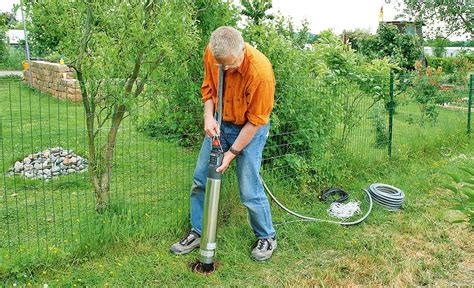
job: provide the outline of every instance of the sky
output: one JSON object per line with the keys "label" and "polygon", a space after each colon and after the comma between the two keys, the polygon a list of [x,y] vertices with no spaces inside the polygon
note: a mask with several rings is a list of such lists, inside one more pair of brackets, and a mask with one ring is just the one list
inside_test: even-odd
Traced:
{"label": "sky", "polygon": [[[395,20],[395,17],[398,13],[395,8],[396,4],[386,4],[384,0],[273,0],[273,5],[272,12],[280,11],[283,15],[293,17],[295,24],[299,24],[303,19],[307,19],[310,23],[311,32],[316,34],[323,30],[330,28],[338,34],[342,33],[344,29],[347,30],[353,30],[357,28],[369,30],[370,32],[375,33],[378,25],[380,8],[383,6],[383,21]],[[14,3],[19,3],[19,0],[0,0],[0,11],[11,11]],[[459,40],[459,37],[452,37],[451,40]],[[16,18],[20,21],[20,15]]]}

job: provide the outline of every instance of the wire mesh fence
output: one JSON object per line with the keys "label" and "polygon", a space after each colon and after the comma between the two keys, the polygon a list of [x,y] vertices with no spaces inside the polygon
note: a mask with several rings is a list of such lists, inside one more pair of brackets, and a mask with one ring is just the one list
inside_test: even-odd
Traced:
{"label": "wire mesh fence", "polygon": [[[27,87],[21,80],[5,79],[0,81],[0,255],[5,266],[47,258],[62,258],[84,251],[92,251],[108,242],[135,236],[145,236],[173,232],[187,226],[189,210],[189,190],[200,141],[195,141],[186,146],[180,145],[180,139],[202,139],[202,132],[195,135],[155,133],[153,138],[139,128],[139,118],[150,111],[150,105],[135,109],[122,121],[117,135],[112,168],[109,207],[104,213],[96,213],[96,196],[90,177],[87,121],[82,102],[74,102],[57,98]],[[324,187],[342,185],[357,175],[357,170],[383,161],[396,161],[400,157],[430,147],[443,140],[461,141],[467,133],[469,114],[472,104],[472,78],[467,82],[443,88],[419,87],[415,76],[380,75],[376,77],[359,78],[341,77],[330,80],[310,77],[296,80],[297,85],[287,86],[283,83],[278,84],[274,111],[271,120],[271,128],[264,154],[262,175],[269,186],[275,188],[277,194],[284,198],[314,196],[314,192]],[[106,124],[97,130],[98,151],[107,140],[110,124]],[[228,172],[226,190],[236,189],[234,176]],[[202,125],[199,117],[194,120],[195,125]],[[307,206],[307,210],[320,208]]]}

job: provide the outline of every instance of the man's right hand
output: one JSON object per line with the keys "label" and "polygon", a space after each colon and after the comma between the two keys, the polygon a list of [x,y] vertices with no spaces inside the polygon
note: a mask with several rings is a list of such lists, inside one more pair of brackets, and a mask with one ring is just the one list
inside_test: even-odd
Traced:
{"label": "man's right hand", "polygon": [[217,121],[212,116],[206,115],[204,118],[204,129],[207,136],[211,138],[216,135],[219,135],[220,133]]}

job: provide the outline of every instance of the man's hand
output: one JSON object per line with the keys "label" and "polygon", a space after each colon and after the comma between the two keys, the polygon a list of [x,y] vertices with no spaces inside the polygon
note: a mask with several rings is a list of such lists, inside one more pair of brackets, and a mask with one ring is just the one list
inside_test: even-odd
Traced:
{"label": "man's hand", "polygon": [[216,135],[219,135],[220,133],[219,129],[218,124],[215,119],[211,116],[207,116],[207,114],[204,118],[204,128],[205,132],[209,138],[211,138]]}
{"label": "man's hand", "polygon": [[219,172],[224,173],[227,169],[232,161],[236,156],[232,153],[229,151],[228,151],[224,153],[224,155],[221,166],[216,169],[216,172]]}

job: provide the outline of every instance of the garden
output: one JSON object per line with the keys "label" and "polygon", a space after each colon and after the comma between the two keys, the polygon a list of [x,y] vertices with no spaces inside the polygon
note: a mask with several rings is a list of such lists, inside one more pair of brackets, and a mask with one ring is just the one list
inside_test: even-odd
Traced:
{"label": "garden", "polygon": [[[442,60],[428,58],[428,65],[420,59],[421,47],[417,36],[401,34],[396,27],[381,23],[376,34],[350,44],[329,30],[313,35],[305,22],[297,29],[292,21],[279,14],[270,14],[271,1],[242,1],[241,7],[227,1],[140,1],[133,5],[105,1],[63,2],[41,2],[25,5],[34,53],[55,64],[62,59],[77,81],[77,88],[64,87],[76,90],[83,98],[77,102],[34,88],[40,80],[52,89],[58,84],[51,79],[0,78],[0,276],[5,285],[94,286],[347,286],[362,285],[419,286],[472,285],[474,150],[471,128],[473,54],[465,54]],[[216,272],[206,275],[192,272],[189,265],[198,258],[198,251],[175,257],[168,248],[189,229],[189,194],[195,164],[203,137],[200,89],[202,78],[202,56],[212,30],[223,25],[235,26],[244,18],[243,38],[264,53],[273,65],[276,81],[275,105],[271,118],[271,129],[263,155],[262,178],[281,203],[298,213],[336,222],[327,212],[330,203],[320,200],[322,190],[336,186],[348,191],[351,200],[360,201],[362,215],[369,209],[363,189],[374,183],[386,183],[402,189],[406,197],[401,211],[388,211],[376,203],[366,221],[352,226],[298,220],[280,208],[274,201],[270,203],[279,246],[271,260],[259,264],[249,256],[254,237],[248,223],[246,210],[240,203],[234,165],[224,175],[218,216]],[[360,213],[347,220],[360,218]]]}

